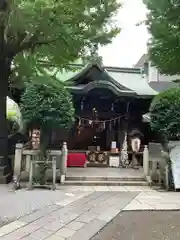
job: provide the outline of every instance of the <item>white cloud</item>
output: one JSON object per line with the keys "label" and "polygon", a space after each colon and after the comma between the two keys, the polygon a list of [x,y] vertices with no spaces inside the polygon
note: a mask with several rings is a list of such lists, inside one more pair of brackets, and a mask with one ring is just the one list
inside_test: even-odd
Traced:
{"label": "white cloud", "polygon": [[123,8],[120,9],[118,14],[116,18],[119,23],[121,28],[121,32],[113,41],[110,45],[103,47],[99,50],[99,54],[103,57],[104,65],[109,66],[132,67],[146,51],[146,44],[149,36],[146,28],[144,25],[136,26],[136,24],[145,19],[146,13],[147,11],[144,4],[143,5],[142,0],[120,0],[123,4]]}

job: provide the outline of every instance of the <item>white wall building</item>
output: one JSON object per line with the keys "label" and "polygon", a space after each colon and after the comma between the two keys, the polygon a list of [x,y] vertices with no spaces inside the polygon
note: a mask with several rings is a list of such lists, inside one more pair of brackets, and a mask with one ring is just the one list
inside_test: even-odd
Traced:
{"label": "white wall building", "polygon": [[[176,75],[172,75],[174,76],[160,74],[157,68],[152,65],[150,61],[148,61],[148,59],[147,55],[145,55],[141,57],[141,58],[135,66],[141,67],[143,69],[144,77],[148,78],[147,79],[147,81],[150,87],[156,91],[160,92],[166,90],[170,88],[177,87],[177,83],[173,82],[179,80],[180,82],[180,76]],[[141,60],[144,59],[144,62]],[[141,65],[139,64],[141,61]]]}

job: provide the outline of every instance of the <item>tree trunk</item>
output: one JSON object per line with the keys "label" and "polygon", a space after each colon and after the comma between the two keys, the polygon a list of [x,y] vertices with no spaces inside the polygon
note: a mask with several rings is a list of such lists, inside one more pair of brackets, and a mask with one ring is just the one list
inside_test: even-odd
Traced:
{"label": "tree trunk", "polygon": [[39,166],[39,181],[40,185],[44,185],[46,182],[46,174],[47,166],[46,162],[47,156],[46,152],[47,150],[49,139],[49,131],[47,129],[41,128],[40,143],[40,159],[43,163],[42,162]]}
{"label": "tree trunk", "polygon": [[6,99],[8,92],[8,81],[10,73],[11,62],[1,58],[0,61],[0,182],[2,182],[3,176],[8,176],[10,172],[10,161],[8,164],[8,129],[6,115]]}

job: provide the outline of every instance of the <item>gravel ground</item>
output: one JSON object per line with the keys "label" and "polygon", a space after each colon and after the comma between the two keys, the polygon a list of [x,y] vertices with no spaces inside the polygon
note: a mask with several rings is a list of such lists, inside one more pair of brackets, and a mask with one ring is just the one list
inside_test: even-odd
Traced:
{"label": "gravel ground", "polygon": [[180,240],[180,211],[133,211],[129,212],[123,212],[115,217],[112,221],[95,236],[91,240]]}

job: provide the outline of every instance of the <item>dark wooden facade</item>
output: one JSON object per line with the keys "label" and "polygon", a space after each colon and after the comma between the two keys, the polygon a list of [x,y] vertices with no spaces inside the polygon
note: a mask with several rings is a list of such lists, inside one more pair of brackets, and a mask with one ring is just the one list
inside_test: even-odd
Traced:
{"label": "dark wooden facade", "polygon": [[[71,150],[87,150],[89,146],[100,146],[101,151],[106,151],[110,150],[111,142],[116,140],[118,149],[121,149],[124,138],[124,133],[126,132],[130,133],[134,129],[138,129],[142,134],[142,144],[146,144],[154,138],[149,126],[147,123],[143,123],[142,119],[142,115],[148,112],[149,106],[153,96],[152,95],[144,96],[140,96],[132,89],[128,88],[116,81],[109,75],[105,69],[95,65],[89,65],[73,78],[69,79],[70,84],[68,87],[73,96],[73,100],[76,113],[76,121],[73,127],[69,133],[60,131],[59,134],[56,130],[53,137],[55,143],[66,140],[68,143],[68,148]],[[132,69],[132,74],[137,73],[138,69]]]}

